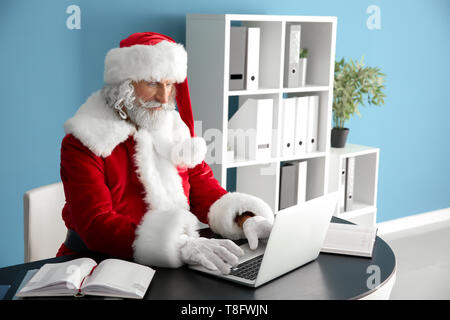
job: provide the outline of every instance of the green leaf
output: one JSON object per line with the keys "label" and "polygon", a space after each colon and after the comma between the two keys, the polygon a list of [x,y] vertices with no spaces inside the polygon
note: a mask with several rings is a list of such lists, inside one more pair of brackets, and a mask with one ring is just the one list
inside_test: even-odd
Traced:
{"label": "green leaf", "polygon": [[351,116],[355,114],[361,116],[357,106],[361,105],[364,106],[364,101],[369,105],[379,106],[384,105],[384,98],[386,97],[384,84],[386,80],[386,76],[379,67],[364,66],[364,56],[358,61],[351,58],[346,63],[345,58],[335,61],[334,87],[333,102],[333,120],[336,125],[343,126],[345,121],[349,120]]}

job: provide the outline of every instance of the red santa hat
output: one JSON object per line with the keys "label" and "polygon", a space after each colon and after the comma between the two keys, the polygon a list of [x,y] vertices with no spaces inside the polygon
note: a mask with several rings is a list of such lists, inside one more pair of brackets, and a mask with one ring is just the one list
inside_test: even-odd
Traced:
{"label": "red santa hat", "polygon": [[135,33],[120,42],[120,47],[110,50],[107,54],[105,60],[104,81],[108,84],[118,84],[126,80],[133,80],[137,81],[141,80],[154,81],[169,80],[175,82],[176,92],[176,99],[179,115],[189,129],[191,136],[195,136],[194,131],[194,124],[187,77],[187,55],[186,51],[182,45],[177,43],[171,38],[165,35],[153,32],[142,32],[140,33]]}

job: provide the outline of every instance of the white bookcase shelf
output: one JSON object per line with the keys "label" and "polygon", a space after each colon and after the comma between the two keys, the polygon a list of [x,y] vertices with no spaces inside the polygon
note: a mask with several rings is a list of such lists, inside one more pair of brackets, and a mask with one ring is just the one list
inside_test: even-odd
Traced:
{"label": "white bookcase shelf", "polygon": [[[361,145],[347,144],[345,148],[331,148],[330,161],[330,165],[329,192],[339,191],[341,195],[339,199],[338,209],[334,215],[349,220],[358,224],[369,225],[376,225],[377,201],[378,167],[379,161],[379,149]],[[353,204],[351,210],[345,211],[343,207],[345,192],[345,185],[342,178],[344,162],[351,157],[355,158],[354,186],[353,197]]]}
{"label": "white bookcase shelf", "polygon": [[327,153],[323,152],[315,152],[302,155],[287,156],[283,157],[265,159],[257,160],[248,160],[241,158],[235,158],[233,162],[227,162],[226,165],[227,168],[239,167],[243,166],[256,165],[271,163],[290,161],[301,160],[305,160],[320,157],[325,157]]}
{"label": "white bookcase shelf", "polygon": [[228,96],[234,96],[253,95],[274,94],[277,94],[281,91],[278,89],[258,89],[256,90],[230,90],[226,93],[228,93]]}
{"label": "white bookcase shelf", "polygon": [[[217,179],[226,190],[250,193],[264,199],[276,213],[278,209],[280,176],[280,169],[282,162],[294,160],[307,161],[307,180],[306,201],[328,193],[329,180],[330,142],[337,17],[222,14],[213,15],[203,14],[188,14],[186,18],[186,47],[188,54],[188,74],[193,111],[197,121],[201,120],[202,132],[211,129],[220,131],[221,135],[210,141],[206,139],[209,146],[214,144],[216,162],[209,163]],[[228,121],[234,112],[248,99],[273,99],[273,131],[278,132],[281,126],[280,107],[284,98],[319,95],[318,135],[317,139],[318,151],[310,153],[286,157],[280,155],[280,138],[277,133],[270,158],[254,160],[238,159],[227,162]],[[254,90],[229,90],[230,31],[232,26],[260,27],[259,88]],[[286,88],[285,81],[286,40],[289,27],[293,23],[301,25],[301,48],[308,48],[308,66],[305,86],[297,88]]]}
{"label": "white bookcase shelf", "polygon": [[272,89],[268,89],[246,90],[229,90],[225,93],[229,96],[255,95],[269,94],[290,93],[308,93],[324,91],[329,91],[331,87],[327,86],[319,86],[307,84],[305,86],[297,88],[292,88]]}
{"label": "white bookcase shelf", "polygon": [[282,93],[296,93],[309,92],[313,92],[328,91],[331,89],[327,86],[318,86],[306,84],[304,87],[296,88],[286,88],[282,89]]}

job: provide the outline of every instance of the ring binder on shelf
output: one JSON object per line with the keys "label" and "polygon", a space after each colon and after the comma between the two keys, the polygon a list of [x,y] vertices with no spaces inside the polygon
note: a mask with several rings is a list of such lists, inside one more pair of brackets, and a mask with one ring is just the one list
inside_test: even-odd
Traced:
{"label": "ring binder on shelf", "polygon": [[283,99],[283,102],[281,108],[281,156],[290,156],[294,154],[294,148],[295,122],[296,98],[294,97],[292,98],[287,98]]}
{"label": "ring binder on shelf", "polygon": [[347,177],[346,186],[345,211],[350,211],[352,210],[353,200],[354,185],[355,163],[355,157],[348,157],[347,160],[347,165],[346,169]]}
{"label": "ring binder on shelf", "polygon": [[339,213],[343,213],[345,210],[346,190],[345,192],[346,187],[347,173],[346,175],[347,165],[347,159],[343,159],[342,161],[342,165],[340,175],[340,179],[339,184],[340,182],[340,189],[339,187],[340,193],[340,204]]}
{"label": "ring binder on shelf", "polygon": [[260,37],[260,28],[248,28],[247,37],[247,53],[246,58],[247,56],[246,71],[246,90],[251,90],[259,88],[259,71]]}
{"label": "ring binder on shelf", "polygon": [[319,96],[309,96],[308,119],[308,124],[307,139],[306,148],[308,153],[314,152],[318,150],[318,125],[319,103]]}
{"label": "ring binder on shelf", "polygon": [[230,34],[230,66],[229,72],[230,76],[229,83],[229,90],[244,90],[245,61],[246,53],[247,27],[231,27]]}
{"label": "ring binder on shelf", "polygon": [[301,30],[301,25],[290,25],[289,28],[288,35],[289,37],[287,42],[288,48],[287,47],[288,58],[286,66],[285,77],[287,80],[287,87],[289,88],[300,87],[300,67],[299,63],[300,57],[300,52]]}
{"label": "ring binder on shelf", "polygon": [[295,155],[297,155],[306,153],[307,125],[308,127],[308,112],[309,96],[299,97],[298,96],[296,104],[296,111],[295,120],[296,118],[295,131],[294,151]]}

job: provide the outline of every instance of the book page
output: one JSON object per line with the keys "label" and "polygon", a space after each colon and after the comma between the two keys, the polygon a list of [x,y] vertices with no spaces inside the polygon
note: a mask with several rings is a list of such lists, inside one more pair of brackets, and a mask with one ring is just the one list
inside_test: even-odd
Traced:
{"label": "book page", "polygon": [[83,282],[82,291],[84,294],[103,295],[117,296],[133,298],[142,298],[144,295],[153,277],[155,270],[149,267],[119,259],[108,259],[103,261],[96,267],[91,276],[90,276]]}
{"label": "book page", "polygon": [[355,225],[332,223],[329,228],[321,251],[328,252],[340,253],[359,254],[370,255],[372,251],[377,230],[376,227],[367,227]]}
{"label": "book page", "polygon": [[53,294],[62,293],[66,293],[70,291],[77,291],[82,280],[92,269],[96,264],[95,260],[88,258],[81,258],[61,263],[45,264],[38,271],[18,294],[18,296],[22,296],[27,293],[36,293],[38,292],[43,293],[48,292]]}

